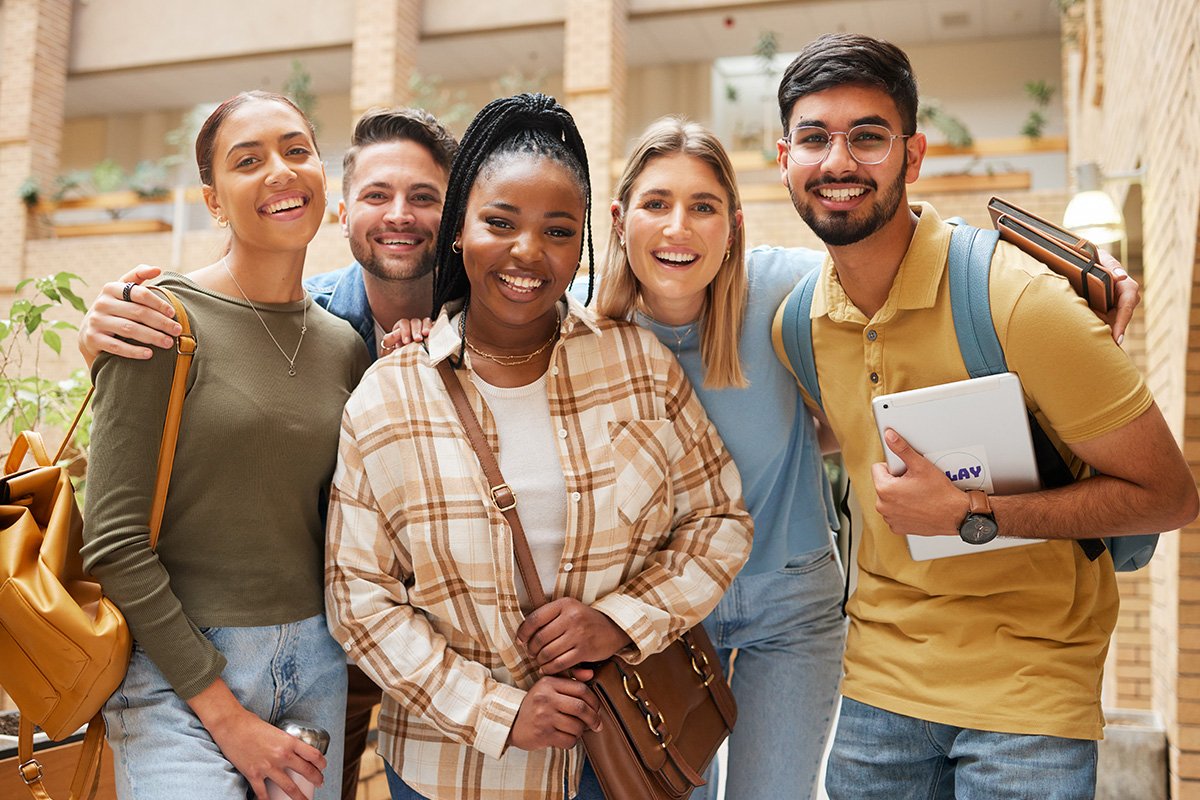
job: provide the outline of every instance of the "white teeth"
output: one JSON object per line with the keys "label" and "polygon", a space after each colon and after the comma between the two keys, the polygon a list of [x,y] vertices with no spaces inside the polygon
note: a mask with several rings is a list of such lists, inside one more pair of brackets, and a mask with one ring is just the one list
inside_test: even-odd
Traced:
{"label": "white teeth", "polygon": [[865,188],[856,187],[854,188],[824,189],[819,189],[818,192],[822,197],[837,201],[844,201],[859,196],[865,192]]}
{"label": "white teeth", "polygon": [[385,245],[414,245],[418,243],[414,240],[406,239],[385,239],[380,242]]}
{"label": "white teeth", "polygon": [[500,273],[496,276],[507,284],[515,288],[525,290],[532,290],[541,286],[546,281],[539,279],[521,276],[516,276]]}
{"label": "white teeth", "polygon": [[297,197],[282,200],[267,206],[266,211],[272,214],[299,207],[305,204],[303,198]]}
{"label": "white teeth", "polygon": [[656,258],[673,263],[683,264],[695,261],[699,257],[694,254],[690,254],[671,252],[659,252],[654,254]]}

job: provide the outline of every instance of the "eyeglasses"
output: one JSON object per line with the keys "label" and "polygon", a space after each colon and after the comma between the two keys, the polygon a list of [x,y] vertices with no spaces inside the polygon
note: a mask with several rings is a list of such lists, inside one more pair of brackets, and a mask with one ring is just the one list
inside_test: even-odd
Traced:
{"label": "eyeglasses", "polygon": [[782,142],[786,143],[790,159],[799,166],[810,166],[824,162],[832,148],[833,136],[844,136],[849,154],[860,165],[877,165],[886,160],[890,154],[895,139],[907,139],[911,135],[895,134],[882,125],[866,124],[852,127],[848,132],[831,132],[820,126],[797,126]]}

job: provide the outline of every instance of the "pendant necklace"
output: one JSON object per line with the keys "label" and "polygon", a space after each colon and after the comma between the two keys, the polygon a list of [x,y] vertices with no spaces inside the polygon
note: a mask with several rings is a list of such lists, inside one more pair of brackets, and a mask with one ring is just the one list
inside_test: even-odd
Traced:
{"label": "pendant necklace", "polygon": [[306,322],[308,306],[311,302],[306,293],[302,313],[302,323],[299,338],[295,348],[290,358],[271,331],[261,314],[247,295],[228,266],[227,256],[222,258],[222,265],[245,301],[249,305],[273,343],[289,364],[288,377],[295,377],[297,373],[295,367],[295,363],[307,329]]}
{"label": "pendant necklace", "polygon": [[657,320],[644,310],[639,308],[636,312],[658,327],[666,330],[674,337],[675,341],[674,345],[670,347],[678,358],[681,354],[682,344],[689,337],[695,328],[697,321],[694,321],[684,326],[674,326],[663,323]]}

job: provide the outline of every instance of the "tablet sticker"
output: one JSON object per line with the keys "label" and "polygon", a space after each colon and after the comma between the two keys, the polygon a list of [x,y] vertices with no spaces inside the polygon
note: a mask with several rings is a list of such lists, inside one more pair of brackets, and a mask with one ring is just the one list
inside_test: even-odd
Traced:
{"label": "tablet sticker", "polygon": [[981,490],[990,495],[994,493],[986,452],[982,444],[925,454],[925,457],[941,470],[954,485],[961,490]]}

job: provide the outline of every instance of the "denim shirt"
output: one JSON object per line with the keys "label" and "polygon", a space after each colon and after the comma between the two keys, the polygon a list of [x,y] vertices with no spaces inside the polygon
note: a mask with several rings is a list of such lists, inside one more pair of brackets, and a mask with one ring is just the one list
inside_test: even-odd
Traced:
{"label": "denim shirt", "polygon": [[373,318],[367,297],[361,264],[354,262],[345,268],[312,276],[304,280],[304,286],[312,295],[316,303],[333,314],[347,321],[365,341],[372,361],[378,357]]}

